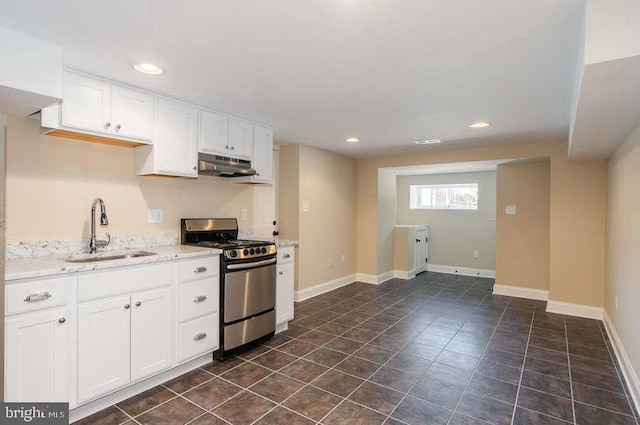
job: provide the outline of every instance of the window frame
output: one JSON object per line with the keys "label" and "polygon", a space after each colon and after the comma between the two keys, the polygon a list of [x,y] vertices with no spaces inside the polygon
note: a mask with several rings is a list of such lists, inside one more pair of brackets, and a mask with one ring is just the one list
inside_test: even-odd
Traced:
{"label": "window frame", "polygon": [[[435,210],[458,211],[477,211],[479,208],[479,185],[476,181],[471,183],[430,184],[409,184],[409,208],[412,210]],[[475,189],[476,193],[475,201],[476,199],[475,205],[457,205],[453,204],[445,205],[424,205],[422,197],[424,189],[446,189],[453,190],[463,188],[470,188]],[[450,199],[449,194],[446,199]]]}

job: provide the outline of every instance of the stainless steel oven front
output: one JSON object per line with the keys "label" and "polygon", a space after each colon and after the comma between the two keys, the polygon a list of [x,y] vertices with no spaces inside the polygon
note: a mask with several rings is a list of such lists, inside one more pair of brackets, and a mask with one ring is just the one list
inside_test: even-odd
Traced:
{"label": "stainless steel oven front", "polygon": [[264,337],[272,336],[275,331],[276,268],[277,257],[245,262],[222,262],[221,267],[221,332],[221,346],[218,358],[223,358],[227,352],[243,345]]}

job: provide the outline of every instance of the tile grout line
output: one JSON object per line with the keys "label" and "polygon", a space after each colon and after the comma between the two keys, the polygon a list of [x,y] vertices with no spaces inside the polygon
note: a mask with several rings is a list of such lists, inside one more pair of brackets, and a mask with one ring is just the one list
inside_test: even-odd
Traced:
{"label": "tile grout line", "polygon": [[523,355],[523,362],[521,368],[520,375],[517,387],[514,403],[511,421],[511,425],[516,425],[515,420],[520,392],[522,386],[522,382],[525,370],[525,367],[527,359],[527,355],[533,329],[533,324],[535,320],[536,314],[537,309],[538,309],[537,305],[534,305],[533,312],[530,323],[529,327],[529,331],[527,337],[527,341],[525,347],[525,351]]}
{"label": "tile grout line", "polygon": [[566,319],[563,315],[563,321],[565,332],[565,341],[567,348],[567,362],[569,377],[570,392],[571,398],[571,403],[573,419],[573,424],[577,423],[576,411],[575,406],[576,401],[574,395],[572,373],[571,366],[570,353],[570,349],[568,335],[568,331]]}

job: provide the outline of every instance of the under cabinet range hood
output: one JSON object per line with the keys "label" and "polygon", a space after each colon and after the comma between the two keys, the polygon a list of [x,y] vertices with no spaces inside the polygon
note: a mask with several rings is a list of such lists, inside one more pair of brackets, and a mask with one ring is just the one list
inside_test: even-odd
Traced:
{"label": "under cabinet range hood", "polygon": [[252,168],[251,161],[203,153],[198,153],[198,167],[199,175],[205,175],[227,177],[233,177],[250,176],[256,174],[256,170]]}

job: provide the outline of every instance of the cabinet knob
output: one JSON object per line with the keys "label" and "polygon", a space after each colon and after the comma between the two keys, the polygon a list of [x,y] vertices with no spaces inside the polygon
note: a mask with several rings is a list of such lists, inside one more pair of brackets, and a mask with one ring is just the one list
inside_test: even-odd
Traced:
{"label": "cabinet knob", "polygon": [[130,308],[130,304],[125,304],[124,307],[125,309],[129,309]]}
{"label": "cabinet knob", "polygon": [[134,304],[138,307],[141,306],[141,302],[139,301]]}
{"label": "cabinet knob", "polygon": [[105,122],[104,127],[105,129],[109,129],[111,125],[111,123],[109,122]]}
{"label": "cabinet knob", "polygon": [[198,169],[196,168],[198,167],[194,166],[192,167],[193,171],[196,171]]}
{"label": "cabinet knob", "polygon": [[64,317],[60,317],[58,320],[59,323],[64,323],[66,322],[66,318]]}
{"label": "cabinet knob", "polygon": [[225,145],[225,149],[228,150],[229,150],[230,146],[229,148],[229,145]]}
{"label": "cabinet knob", "polygon": [[290,254],[286,253],[283,255],[283,258],[290,258],[291,256]]}
{"label": "cabinet knob", "polygon": [[230,149],[230,150],[234,151],[235,150],[235,146],[231,146]]}
{"label": "cabinet knob", "polygon": [[283,271],[281,271],[277,272],[281,275],[283,274]]}
{"label": "cabinet knob", "polygon": [[118,123],[115,127],[115,131],[119,131],[121,129],[121,125],[119,124]]}
{"label": "cabinet knob", "polygon": [[416,239],[417,244],[418,243],[422,241],[420,239]]}

